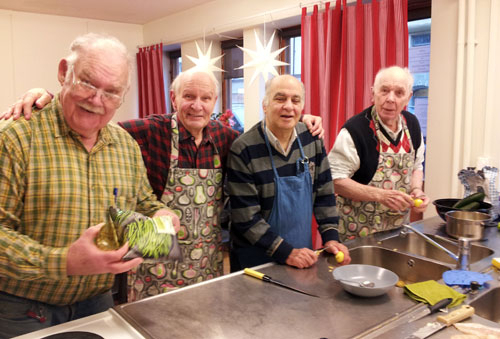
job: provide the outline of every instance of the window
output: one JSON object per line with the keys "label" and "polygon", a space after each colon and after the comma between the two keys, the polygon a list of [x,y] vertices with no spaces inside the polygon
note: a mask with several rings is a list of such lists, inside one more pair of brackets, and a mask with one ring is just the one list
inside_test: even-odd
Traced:
{"label": "window", "polygon": [[409,38],[409,68],[414,78],[413,95],[408,105],[408,110],[416,115],[420,123],[424,140],[426,139],[427,119],[428,93],[430,57],[430,39],[431,19],[427,18],[408,22]]}
{"label": "window", "polygon": [[222,53],[224,54],[222,62],[222,67],[225,71],[222,87],[222,107],[224,112],[229,109],[234,115],[233,119],[235,123],[233,128],[243,133],[244,123],[244,88],[243,69],[235,69],[244,64],[243,59],[243,51],[236,46],[243,46],[243,40],[238,39],[236,40],[223,41],[221,44]]}
{"label": "window", "polygon": [[284,51],[284,57],[282,61],[286,62],[290,65],[284,66],[281,70],[280,74],[290,74],[294,76],[300,80],[301,78],[301,31],[300,26],[295,26],[290,28],[286,28],[281,31],[280,38],[280,47],[288,46]]}
{"label": "window", "polygon": [[[165,86],[169,89],[172,82],[175,78],[182,70],[182,63],[181,50],[179,49],[180,50],[176,50],[168,52],[167,56],[169,61],[170,61],[169,70],[169,78],[168,82],[170,82]],[[167,102],[170,102],[170,108],[169,112],[174,112],[170,99],[167,94]],[[169,92],[168,90],[167,93]]]}

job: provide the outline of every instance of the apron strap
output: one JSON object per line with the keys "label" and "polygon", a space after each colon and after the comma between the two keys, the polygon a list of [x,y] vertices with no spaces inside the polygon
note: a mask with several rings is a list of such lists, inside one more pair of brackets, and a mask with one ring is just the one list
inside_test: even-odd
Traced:
{"label": "apron strap", "polygon": [[[171,119],[171,143],[170,164],[170,168],[178,168],[179,150],[179,131],[178,124],[177,113],[173,113]],[[209,138],[214,148],[214,152],[213,161],[214,169],[221,168],[221,161],[219,153],[217,148],[210,134],[208,134],[208,138]]]}
{"label": "apron strap", "polygon": [[[265,142],[267,147],[273,170],[275,177],[279,177],[274,161],[270,144],[268,139],[265,120],[264,121],[263,131]],[[299,171],[299,163],[303,165],[304,170],[309,162],[309,160],[305,155],[299,135],[298,134],[296,139],[298,143],[301,156],[302,157],[297,160],[297,171]]]}

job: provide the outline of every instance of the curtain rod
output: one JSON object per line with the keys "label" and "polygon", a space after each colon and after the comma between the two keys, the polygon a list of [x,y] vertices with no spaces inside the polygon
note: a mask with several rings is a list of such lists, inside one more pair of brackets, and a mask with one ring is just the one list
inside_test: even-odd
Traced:
{"label": "curtain rod", "polygon": [[[242,18],[231,22],[216,26],[214,26],[210,29],[203,32],[203,36],[195,36],[192,34],[181,38],[177,41],[170,41],[162,39],[159,42],[146,45],[137,45],[136,48],[142,48],[147,47],[161,43],[163,43],[164,46],[172,44],[181,43],[186,41],[195,40],[207,37],[204,35],[216,35],[220,37],[235,39],[235,37],[225,36],[224,33],[218,33],[218,31],[225,27],[230,27],[240,22],[254,19],[271,15],[271,24],[275,22],[272,18],[272,14],[278,13],[295,9],[298,5],[290,6],[272,10]],[[303,2],[299,3],[298,8],[303,9],[301,8],[307,7],[313,5],[322,5],[330,1],[322,0],[314,0],[316,1]],[[237,28],[231,30],[243,29],[243,27]]]}

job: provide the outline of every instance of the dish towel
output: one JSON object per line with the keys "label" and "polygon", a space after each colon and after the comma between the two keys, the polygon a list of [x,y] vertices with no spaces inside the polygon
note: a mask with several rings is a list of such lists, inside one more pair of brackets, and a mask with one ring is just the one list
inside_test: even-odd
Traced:
{"label": "dish towel", "polygon": [[453,300],[448,307],[454,307],[459,305],[465,300],[466,296],[463,294],[456,291],[452,288],[448,286],[440,284],[434,280],[427,281],[404,285],[404,292],[411,298],[417,301],[427,303],[430,305],[434,305],[441,300],[447,298],[452,298]]}

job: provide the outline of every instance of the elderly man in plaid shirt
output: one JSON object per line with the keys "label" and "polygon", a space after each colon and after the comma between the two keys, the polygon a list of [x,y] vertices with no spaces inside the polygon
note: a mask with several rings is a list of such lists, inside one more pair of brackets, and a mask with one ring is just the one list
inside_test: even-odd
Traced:
{"label": "elderly man in plaid shirt", "polygon": [[62,89],[47,106],[30,120],[22,119],[8,123],[0,135],[0,338],[12,337],[103,311],[113,306],[111,291],[115,274],[127,271],[141,263],[142,259],[121,261],[129,246],[114,251],[101,251],[94,242],[102,222],[106,221],[108,207],[115,204],[126,210],[135,210],[146,215],[172,215],[178,230],[179,218],[155,197],[151,189],[138,145],[128,133],[109,122],[120,105],[129,86],[130,63],[126,47],[115,38],[96,34],[87,34],[76,39],[71,45],[71,54],[59,62],[58,76]]}

